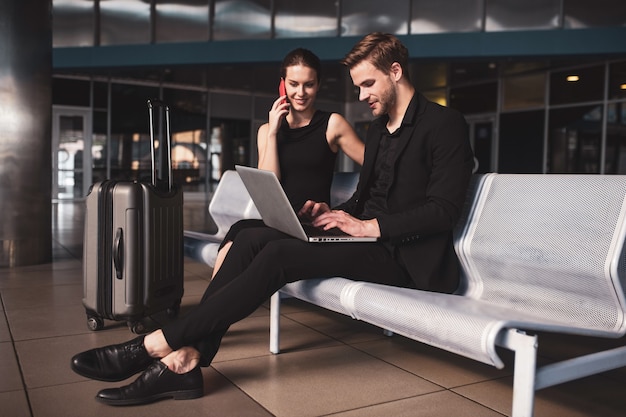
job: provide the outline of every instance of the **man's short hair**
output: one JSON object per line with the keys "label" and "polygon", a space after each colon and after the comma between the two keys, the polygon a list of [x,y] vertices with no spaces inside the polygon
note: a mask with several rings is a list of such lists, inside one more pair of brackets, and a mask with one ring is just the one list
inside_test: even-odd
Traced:
{"label": "man's short hair", "polygon": [[361,39],[344,58],[341,63],[350,69],[363,61],[367,60],[376,68],[385,74],[389,74],[391,66],[394,62],[398,62],[401,66],[405,77],[409,80],[408,63],[409,54],[408,50],[400,41],[397,37],[391,34],[379,32],[373,32]]}

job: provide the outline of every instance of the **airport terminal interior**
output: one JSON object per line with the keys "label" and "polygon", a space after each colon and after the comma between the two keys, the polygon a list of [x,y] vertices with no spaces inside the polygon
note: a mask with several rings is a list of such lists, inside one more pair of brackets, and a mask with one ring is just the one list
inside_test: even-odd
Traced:
{"label": "airport terminal interior", "polygon": [[[51,259],[43,263],[0,266],[0,417],[100,416],[468,416],[510,416],[512,383],[511,357],[502,371],[398,336],[386,337],[383,330],[293,299],[285,300],[282,315],[282,354],[269,353],[268,304],[231,328],[212,366],[203,370],[205,396],[189,401],[164,400],[147,406],[114,408],[95,402],[95,393],[113,384],[88,380],[70,371],[70,356],[88,348],[124,341],[133,336],[124,323],[106,321],[104,330],[90,331],[82,302],[85,199],[91,184],[107,178],[127,180],[144,179],[149,171],[148,99],[159,98],[171,106],[174,178],[185,190],[184,229],[210,233],[216,230],[207,208],[221,175],[236,164],[256,165],[256,130],[265,120],[276,93],[282,56],[299,45],[310,49],[322,58],[322,82],[317,108],[343,113],[363,139],[372,117],[339,61],[360,37],[375,30],[396,34],[410,49],[410,77],[419,91],[432,101],[460,110],[467,119],[478,172],[527,173],[626,174],[626,4],[621,0],[322,0],[309,2],[285,0],[50,0],[50,144]],[[537,392],[535,417],[623,416],[626,409],[626,370],[622,368]],[[540,361],[547,362],[603,347],[622,346],[625,341],[544,335],[539,348]],[[187,257],[181,315],[199,300],[210,280],[211,268]],[[348,158],[338,158],[337,171],[359,170]],[[153,328],[170,318],[158,313],[148,321]]]}

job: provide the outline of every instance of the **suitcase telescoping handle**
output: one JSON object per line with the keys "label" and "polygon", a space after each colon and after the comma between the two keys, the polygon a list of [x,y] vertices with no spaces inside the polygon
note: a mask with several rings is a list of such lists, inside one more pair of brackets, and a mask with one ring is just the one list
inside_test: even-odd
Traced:
{"label": "suitcase telescoping handle", "polygon": [[[165,144],[161,144],[162,148],[161,157],[165,159],[166,164],[165,171],[167,178],[160,178],[167,181],[168,191],[172,191],[173,183],[171,148],[172,147],[171,140],[170,119],[169,106],[157,99],[152,99],[147,101],[148,110],[149,114],[152,170],[151,176],[153,185],[158,188],[157,179],[157,174],[155,132],[155,109],[163,109],[163,112],[159,112],[158,127],[160,133],[165,132],[161,135],[165,141]],[[165,117],[165,129],[162,125],[163,121],[162,117],[163,113]],[[163,176],[163,163],[159,170]]]}

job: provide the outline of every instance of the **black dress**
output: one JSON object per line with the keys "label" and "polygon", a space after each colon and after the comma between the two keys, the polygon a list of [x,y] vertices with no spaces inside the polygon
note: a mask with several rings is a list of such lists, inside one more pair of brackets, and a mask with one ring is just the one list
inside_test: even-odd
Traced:
{"label": "black dress", "polygon": [[[279,163],[281,175],[281,184],[294,210],[298,211],[307,200],[330,203],[330,189],[335,168],[336,154],[330,149],[326,136],[327,127],[331,113],[317,110],[308,126],[291,129],[284,118],[277,134],[277,142]],[[233,241],[236,235],[244,228],[265,226],[261,219],[245,219],[237,222],[229,230],[220,246],[220,250],[226,242]]]}

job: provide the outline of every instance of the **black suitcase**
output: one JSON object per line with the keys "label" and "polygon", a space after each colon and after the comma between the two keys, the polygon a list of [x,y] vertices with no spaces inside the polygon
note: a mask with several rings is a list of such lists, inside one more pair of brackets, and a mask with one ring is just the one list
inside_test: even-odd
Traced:
{"label": "black suitcase", "polygon": [[[104,327],[104,319],[126,322],[133,333],[142,333],[146,330],[144,318],[165,310],[171,318],[178,314],[183,293],[184,270],[183,253],[183,192],[172,180],[171,145],[169,108],[158,100],[148,101],[151,147],[152,181],[123,181],[107,180],[93,184],[86,199],[83,264],[83,275],[84,290],[83,304],[86,310],[88,327],[92,330],[98,330]],[[160,137],[161,164],[157,171],[155,140]]]}

